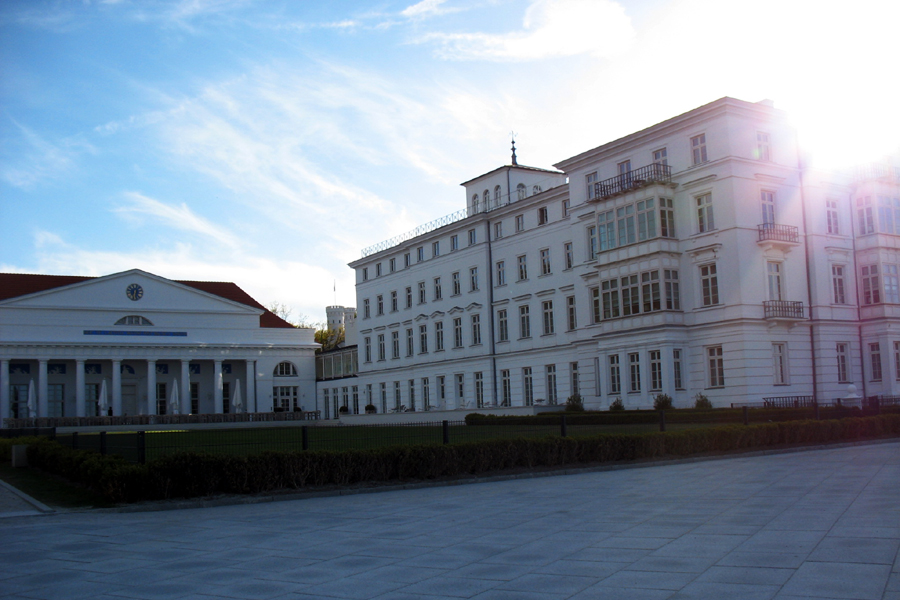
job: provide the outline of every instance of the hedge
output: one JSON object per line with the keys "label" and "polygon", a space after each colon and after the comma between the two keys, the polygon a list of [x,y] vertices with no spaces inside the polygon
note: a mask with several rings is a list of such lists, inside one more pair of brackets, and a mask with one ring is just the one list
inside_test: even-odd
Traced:
{"label": "hedge", "polygon": [[900,414],[871,417],[824,421],[796,421],[745,426],[732,425],[665,433],[598,435],[580,437],[498,440],[438,446],[396,446],[372,450],[284,452],[267,452],[247,457],[225,456],[191,452],[176,453],[142,465],[130,464],[120,457],[70,449],[46,438],[29,446],[29,464],[88,486],[112,502],[198,497],[224,493],[241,494],[331,485],[340,486],[371,482],[435,479],[515,469],[583,464],[729,451],[786,444],[848,441],[900,435]]}

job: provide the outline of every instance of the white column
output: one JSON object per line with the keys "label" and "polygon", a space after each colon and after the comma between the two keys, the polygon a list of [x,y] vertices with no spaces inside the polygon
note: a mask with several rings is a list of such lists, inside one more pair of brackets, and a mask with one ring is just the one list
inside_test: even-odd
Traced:
{"label": "white column", "polygon": [[147,360],[147,415],[156,415],[158,412],[158,405],[156,401],[157,397],[156,385],[157,381],[156,374],[156,359]]}
{"label": "white column", "polygon": [[256,374],[255,361],[249,360],[246,363],[246,408],[247,412],[257,412],[256,397]]}
{"label": "white column", "polygon": [[86,412],[85,395],[85,360],[75,360],[75,367],[76,371],[75,376],[75,391],[76,417],[84,417]]}
{"label": "white column", "polygon": [[44,359],[39,360],[38,383],[38,408],[37,417],[46,417],[49,415],[48,404],[48,360]]}
{"label": "white column", "polygon": [[0,427],[5,427],[5,421],[10,415],[10,392],[9,359],[4,359],[0,361]]}
{"label": "white column", "polygon": [[121,360],[112,360],[112,388],[111,392],[112,396],[112,403],[113,415],[117,416],[121,415],[122,406],[121,381]]}
{"label": "white column", "polygon": [[214,360],[214,414],[223,414],[223,377],[222,368],[223,360]]}
{"label": "white column", "polygon": [[190,361],[182,359],[181,362],[181,393],[182,395],[180,399],[181,407],[181,414],[191,414],[190,374]]}

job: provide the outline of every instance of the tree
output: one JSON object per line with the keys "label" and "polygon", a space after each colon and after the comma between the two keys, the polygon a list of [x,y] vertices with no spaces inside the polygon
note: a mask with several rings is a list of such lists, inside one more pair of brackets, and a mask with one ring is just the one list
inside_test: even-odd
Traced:
{"label": "tree", "polygon": [[275,315],[286,321],[295,327],[300,328],[317,328],[324,324],[313,323],[307,315],[301,313],[297,319],[290,318],[294,310],[289,306],[274,300],[266,308]]}
{"label": "tree", "polygon": [[320,352],[334,349],[345,341],[345,333],[343,325],[337,329],[328,328],[323,324],[317,327],[314,338],[317,343],[321,344]]}

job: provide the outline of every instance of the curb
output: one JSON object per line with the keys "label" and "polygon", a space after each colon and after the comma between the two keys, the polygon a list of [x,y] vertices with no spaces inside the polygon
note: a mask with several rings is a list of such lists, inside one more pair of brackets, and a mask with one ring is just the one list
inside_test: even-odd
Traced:
{"label": "curb", "polygon": [[[40,513],[45,514],[50,514],[57,513],[55,509],[51,508],[25,493],[9,484],[4,481],[0,480],[0,487],[4,488],[21,499],[30,504]],[[0,513],[0,518],[27,516],[33,515],[33,513],[14,512],[10,513]]]}

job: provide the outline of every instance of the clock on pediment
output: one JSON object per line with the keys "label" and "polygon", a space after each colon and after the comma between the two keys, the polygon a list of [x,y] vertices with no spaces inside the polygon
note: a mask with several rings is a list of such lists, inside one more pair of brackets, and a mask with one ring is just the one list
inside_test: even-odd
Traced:
{"label": "clock on pediment", "polygon": [[129,299],[133,301],[137,301],[141,299],[143,295],[143,287],[136,283],[132,283],[126,287],[126,295]]}

